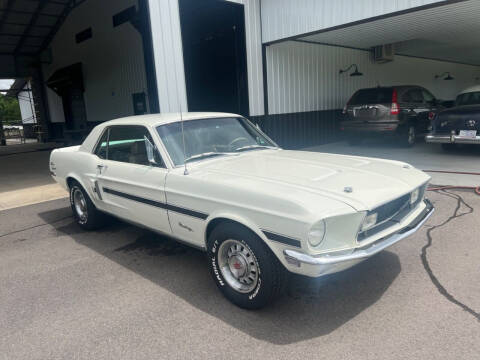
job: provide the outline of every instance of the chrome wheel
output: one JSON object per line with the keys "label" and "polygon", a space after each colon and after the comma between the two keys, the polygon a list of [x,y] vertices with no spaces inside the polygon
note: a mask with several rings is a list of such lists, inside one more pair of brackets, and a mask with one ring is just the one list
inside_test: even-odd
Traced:
{"label": "chrome wheel", "polygon": [[87,205],[85,198],[82,191],[78,188],[73,189],[73,202],[76,213],[81,223],[85,223],[86,222],[88,218],[88,214]]}
{"label": "chrome wheel", "polygon": [[408,144],[411,145],[415,143],[416,137],[416,133],[415,128],[414,126],[410,126],[408,130]]}
{"label": "chrome wheel", "polygon": [[249,247],[241,242],[233,239],[228,239],[221,244],[218,253],[218,262],[221,273],[228,284],[235,290],[242,293],[247,293],[252,291],[256,287],[259,276],[259,268],[257,260]]}

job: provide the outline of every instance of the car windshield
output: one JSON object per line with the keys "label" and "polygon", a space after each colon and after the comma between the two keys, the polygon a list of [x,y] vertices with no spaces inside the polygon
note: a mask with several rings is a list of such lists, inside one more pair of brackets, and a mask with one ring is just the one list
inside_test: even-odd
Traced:
{"label": "car windshield", "polygon": [[356,92],[352,97],[348,103],[350,105],[377,104],[391,103],[392,99],[393,89],[391,88],[374,88],[372,89],[363,89]]}
{"label": "car windshield", "polygon": [[[229,117],[230,118],[211,118],[183,121],[183,136],[182,135],[182,122],[176,122],[159,126],[157,128],[158,133],[166,148],[173,162],[177,166],[184,164],[186,159],[189,161],[199,160],[212,157],[237,153],[252,150],[258,150],[267,148],[276,147],[276,145],[259,132],[252,124],[245,119]],[[185,141],[185,150],[183,144],[183,138]]]}
{"label": "car windshield", "polygon": [[480,92],[467,92],[469,93],[464,93],[457,96],[456,101],[456,106],[480,104]]}

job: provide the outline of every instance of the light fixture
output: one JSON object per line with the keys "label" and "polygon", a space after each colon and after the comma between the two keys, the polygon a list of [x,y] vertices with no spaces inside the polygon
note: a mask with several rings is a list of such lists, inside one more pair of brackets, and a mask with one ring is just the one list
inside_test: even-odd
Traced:
{"label": "light fixture", "polygon": [[349,75],[352,76],[361,76],[364,74],[360,72],[359,73],[357,64],[351,64],[349,67],[343,70],[339,70],[339,74],[341,74],[348,71],[354,67],[354,71]]}
{"label": "light fixture", "polygon": [[440,75],[435,75],[435,79],[437,79],[443,77],[444,75],[448,75],[442,80],[452,80],[455,78],[451,76],[450,72],[445,72]]}

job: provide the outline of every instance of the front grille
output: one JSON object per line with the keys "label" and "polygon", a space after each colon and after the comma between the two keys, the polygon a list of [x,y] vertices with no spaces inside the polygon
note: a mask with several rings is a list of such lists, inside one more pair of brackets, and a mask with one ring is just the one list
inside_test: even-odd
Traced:
{"label": "front grille", "polygon": [[426,188],[426,184],[420,188],[419,196],[415,203],[411,204],[410,203],[411,192],[376,208],[368,212],[367,216],[372,213],[377,213],[377,225],[365,231],[359,233],[357,237],[357,241],[361,241],[398,223],[412,211],[422,200],[424,196]]}
{"label": "front grille", "polygon": [[374,209],[373,212],[376,212],[378,215],[377,219],[377,223],[380,223],[394,216],[400,211],[409,203],[410,199],[410,193],[409,193],[399,198],[394,200]]}

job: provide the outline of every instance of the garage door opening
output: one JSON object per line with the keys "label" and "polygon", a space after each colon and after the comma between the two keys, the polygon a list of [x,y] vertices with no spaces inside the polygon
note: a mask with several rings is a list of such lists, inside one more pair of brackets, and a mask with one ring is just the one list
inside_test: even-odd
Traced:
{"label": "garage door opening", "polygon": [[246,52],[244,6],[223,1],[208,0],[199,2],[198,0],[181,0],[179,4],[184,58],[188,107],[189,111],[222,111],[248,115],[248,98]]}

